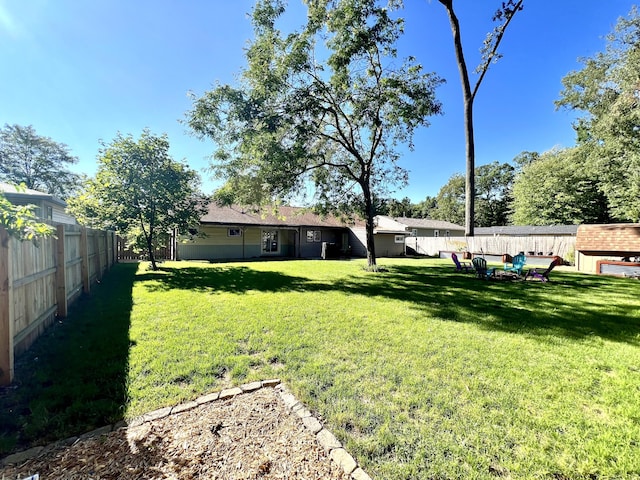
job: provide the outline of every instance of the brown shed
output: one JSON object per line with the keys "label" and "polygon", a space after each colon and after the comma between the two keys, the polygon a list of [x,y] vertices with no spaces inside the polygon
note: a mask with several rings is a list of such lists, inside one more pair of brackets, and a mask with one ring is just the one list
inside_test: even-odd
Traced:
{"label": "brown shed", "polygon": [[606,225],[580,225],[577,232],[576,241],[576,264],[579,271],[591,273],[602,273],[625,274],[630,269],[635,271],[640,267],[640,263],[633,261],[640,256],[640,224],[608,224]]}

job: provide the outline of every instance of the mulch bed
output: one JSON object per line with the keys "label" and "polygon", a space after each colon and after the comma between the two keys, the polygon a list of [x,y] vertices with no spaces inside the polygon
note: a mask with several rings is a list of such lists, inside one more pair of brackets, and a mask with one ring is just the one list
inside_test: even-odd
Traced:
{"label": "mulch bed", "polygon": [[346,480],[350,478],[339,465],[333,462],[314,434],[303,423],[300,417],[291,412],[273,388],[262,389],[225,399],[202,404],[188,410],[171,414],[162,418],[122,427],[111,432],[76,441],[71,447],[60,445],[44,450],[41,454],[18,465],[8,465],[0,469],[0,478],[7,480],[21,479],[37,473],[41,479],[87,479],[96,480],[129,479],[311,479]]}

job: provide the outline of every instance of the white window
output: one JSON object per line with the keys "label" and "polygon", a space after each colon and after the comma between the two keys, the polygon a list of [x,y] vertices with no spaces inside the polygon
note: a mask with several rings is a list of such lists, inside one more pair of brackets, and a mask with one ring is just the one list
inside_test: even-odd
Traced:
{"label": "white window", "polygon": [[404,243],[405,237],[404,235],[395,235],[395,243]]}
{"label": "white window", "polygon": [[231,237],[237,237],[242,236],[242,230],[239,228],[228,228],[228,236]]}
{"label": "white window", "polygon": [[450,237],[451,236],[450,234],[450,230],[446,230],[445,235],[446,237]]}
{"label": "white window", "polygon": [[439,230],[434,230],[434,237],[439,237],[440,235],[440,234]]}
{"label": "white window", "polygon": [[307,230],[306,236],[306,240],[308,243],[317,242],[321,242],[322,235],[320,230]]}
{"label": "white window", "polygon": [[411,234],[412,237],[417,237],[418,235],[418,230],[419,229],[416,228],[412,229]]}

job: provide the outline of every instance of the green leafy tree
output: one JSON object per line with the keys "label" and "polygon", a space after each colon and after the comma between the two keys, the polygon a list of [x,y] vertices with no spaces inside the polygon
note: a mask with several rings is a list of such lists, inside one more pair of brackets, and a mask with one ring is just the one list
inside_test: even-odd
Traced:
{"label": "green leafy tree", "polygon": [[493,21],[499,23],[487,36],[481,50],[482,57],[480,65],[474,70],[478,76],[472,88],[462,43],[460,25],[453,4],[453,0],[438,0],[446,9],[449,18],[452,31],[455,51],[463,92],[464,123],[466,147],[465,206],[465,230],[467,235],[473,236],[475,219],[475,149],[473,119],[473,105],[479,88],[491,64],[499,60],[502,56],[497,51],[508,26],[517,12],[523,9],[523,0],[510,0],[502,2],[501,6],[494,14]]}
{"label": "green leafy tree", "polygon": [[465,220],[465,176],[459,173],[455,173],[439,191],[435,198],[436,205],[431,214],[433,219],[438,220],[448,221],[459,225],[463,225]]}
{"label": "green leafy tree", "polygon": [[578,148],[547,152],[534,161],[525,166],[516,177],[513,188],[513,223],[517,225],[549,225],[564,224],[605,223],[610,220],[607,200],[600,188],[598,180],[590,170],[584,168],[585,160],[584,151]]}
{"label": "green leafy tree", "polygon": [[513,162],[515,165],[515,172],[516,174],[522,171],[526,167],[540,158],[540,154],[537,152],[524,151],[514,157]]}
{"label": "green leafy tree", "polygon": [[[509,221],[512,188],[515,170],[513,166],[507,163],[502,164],[494,160],[493,163],[480,166],[475,169],[476,184],[476,211],[475,226],[488,226],[507,225]],[[435,207],[431,209],[430,216],[435,219],[448,221],[461,225],[465,222],[466,178],[461,174],[456,172],[440,190],[435,199]]]}
{"label": "green leafy tree", "polygon": [[64,199],[79,188],[84,177],[68,170],[68,166],[77,163],[77,158],[71,155],[69,147],[62,143],[56,142],[50,138],[37,135],[33,126],[5,125],[0,131],[0,180],[16,184],[24,184],[27,188],[45,192]]}
{"label": "green leafy tree", "polygon": [[409,218],[413,216],[413,207],[411,201],[408,197],[404,197],[402,200],[392,199],[389,202],[387,215],[394,217],[409,217]]}
{"label": "green leafy tree", "polygon": [[239,88],[220,84],[194,101],[194,108],[188,114],[188,123],[197,134],[212,138],[219,148],[214,154],[213,173],[227,184],[217,195],[227,201],[258,204],[285,201],[310,186],[313,190],[312,201],[318,208],[348,210],[355,205],[362,204],[366,223],[368,266],[375,270],[376,258],[373,237],[374,197],[383,198],[393,187],[406,184],[407,172],[398,166],[397,144],[403,143],[412,148],[412,137],[416,128],[428,125],[427,118],[440,112],[440,104],[435,100],[434,90],[442,81],[433,74],[423,72],[422,67],[410,58],[403,62],[397,60],[396,44],[402,32],[403,21],[390,16],[396,1],[382,7],[377,0],[321,0],[309,2],[307,21],[300,31],[284,35],[275,26],[285,10],[284,1],[262,0],[255,5],[252,16],[255,38],[246,53],[248,65],[242,73]]}
{"label": "green leafy tree", "polygon": [[412,204],[413,216],[415,218],[434,218],[432,212],[436,208],[437,204],[436,197],[427,196],[424,200],[416,204]]}
{"label": "green leafy tree", "polygon": [[483,227],[508,225],[510,218],[510,205],[512,201],[512,190],[515,173],[515,168],[508,163],[500,163],[495,161],[493,162],[476,168],[476,225]]}
{"label": "green leafy tree", "polygon": [[169,153],[169,143],[166,135],[156,136],[145,129],[138,140],[120,134],[108,145],[103,144],[98,159],[98,170],[94,179],[89,180],[84,191],[70,200],[70,209],[82,223],[100,227],[116,229],[130,239],[137,239],[147,251],[153,270],[157,269],[154,252],[160,241],[165,241],[171,232],[186,233],[190,227],[197,225],[205,210],[206,203],[199,193],[199,179],[196,173],[183,164],[172,159]]}
{"label": "green leafy tree", "polygon": [[608,200],[612,216],[625,221],[640,221],[640,17],[634,5],[628,17],[619,19],[613,32],[607,36],[607,45],[605,51],[583,60],[584,66],[580,71],[571,72],[562,79],[564,88],[556,105],[585,113],[574,125],[577,133],[578,147],[593,171],[597,173],[602,189]]}

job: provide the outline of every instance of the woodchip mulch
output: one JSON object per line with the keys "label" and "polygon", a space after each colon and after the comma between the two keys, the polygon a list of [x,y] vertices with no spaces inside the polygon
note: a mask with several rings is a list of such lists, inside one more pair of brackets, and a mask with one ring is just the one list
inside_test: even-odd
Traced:
{"label": "woodchip mulch", "polygon": [[305,427],[300,417],[287,408],[280,395],[272,388],[262,388],[249,393],[201,404],[191,409],[149,421],[137,422],[104,434],[78,440],[71,446],[58,446],[44,450],[41,454],[18,465],[4,466],[0,471],[0,479],[9,480],[21,479],[38,473],[40,479],[90,480],[135,479],[248,479],[312,479],[345,480],[350,478],[340,466],[333,462],[312,431]]}

